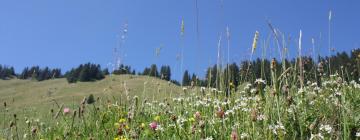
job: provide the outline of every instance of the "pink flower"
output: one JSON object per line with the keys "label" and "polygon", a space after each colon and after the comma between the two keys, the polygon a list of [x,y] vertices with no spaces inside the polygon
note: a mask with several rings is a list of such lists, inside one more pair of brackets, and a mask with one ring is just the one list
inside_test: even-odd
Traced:
{"label": "pink flower", "polygon": [[150,128],[153,130],[155,130],[157,127],[158,126],[156,122],[153,122],[149,124]]}
{"label": "pink flower", "polygon": [[236,131],[237,130],[233,130],[231,134],[231,140],[238,140],[239,138],[238,139],[238,135]]}
{"label": "pink flower", "polygon": [[219,118],[224,118],[225,113],[224,112],[220,107],[216,113]]}
{"label": "pink flower", "polygon": [[65,114],[69,114],[70,113],[70,109],[68,108],[64,108],[63,113]]}
{"label": "pink flower", "polygon": [[197,111],[194,115],[194,118],[198,119],[196,120],[200,119],[201,115],[200,112]]}

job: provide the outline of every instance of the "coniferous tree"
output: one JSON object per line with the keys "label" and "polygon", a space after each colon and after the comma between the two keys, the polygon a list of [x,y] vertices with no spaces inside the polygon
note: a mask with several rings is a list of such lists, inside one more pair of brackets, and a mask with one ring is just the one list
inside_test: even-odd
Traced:
{"label": "coniferous tree", "polygon": [[170,81],[171,77],[171,73],[170,66],[165,66],[167,65],[163,66],[162,66],[160,70],[160,75],[161,79],[168,81]]}
{"label": "coniferous tree", "polygon": [[101,69],[100,65],[90,64],[92,63],[89,63],[85,64],[81,64],[79,67],[75,68],[72,69],[65,74],[66,78],[69,83],[73,83],[79,81],[84,82],[100,80],[104,78],[106,78],[105,77],[102,70]]}
{"label": "coniferous tree", "polygon": [[150,68],[145,68],[142,74],[142,75],[146,75],[150,76],[150,70],[151,72]]}
{"label": "coniferous tree", "polygon": [[108,69],[109,68],[105,68],[103,71],[103,75],[109,75],[110,73]]}
{"label": "coniferous tree", "polygon": [[149,75],[153,77],[159,77],[159,72],[158,72],[156,64],[152,64],[150,68],[150,72]]}
{"label": "coniferous tree", "polygon": [[0,65],[0,79],[6,80],[10,79],[14,77],[16,77],[16,75],[13,67],[8,67],[4,65],[5,66]]}
{"label": "coniferous tree", "polygon": [[188,71],[186,69],[183,76],[182,86],[190,86],[191,82],[191,78]]}

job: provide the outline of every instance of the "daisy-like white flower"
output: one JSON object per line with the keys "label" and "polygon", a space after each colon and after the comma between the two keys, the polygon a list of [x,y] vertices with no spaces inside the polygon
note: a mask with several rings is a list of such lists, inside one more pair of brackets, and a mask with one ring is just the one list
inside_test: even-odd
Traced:
{"label": "daisy-like white flower", "polygon": [[258,79],[257,80],[256,78],[255,83],[260,84],[261,83],[266,84],[266,81],[260,78]]}
{"label": "daisy-like white flower", "polygon": [[329,125],[325,125],[321,124],[319,129],[322,131],[324,131],[329,134],[332,132],[332,127]]}
{"label": "daisy-like white flower", "polygon": [[324,139],[324,135],[323,137],[321,133],[317,133],[319,134],[311,134],[310,140],[317,139],[322,139],[320,140]]}
{"label": "daisy-like white flower", "polygon": [[241,139],[245,139],[249,137],[249,134],[245,133],[242,133],[240,136]]}
{"label": "daisy-like white flower", "polygon": [[262,114],[257,116],[257,120],[262,121],[260,120],[265,120],[266,118],[266,116]]}

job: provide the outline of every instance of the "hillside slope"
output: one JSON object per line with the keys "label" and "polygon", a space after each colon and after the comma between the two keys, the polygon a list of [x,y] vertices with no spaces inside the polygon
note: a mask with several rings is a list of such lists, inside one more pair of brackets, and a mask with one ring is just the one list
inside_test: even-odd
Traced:
{"label": "hillside slope", "polygon": [[114,75],[116,76],[107,77],[101,81],[91,82],[80,82],[73,84],[68,84],[66,79],[57,79],[38,82],[29,80],[20,80],[16,79],[10,80],[0,80],[0,103],[6,102],[10,112],[16,112],[23,111],[37,113],[41,113],[45,111],[48,111],[53,108],[57,108],[57,104],[64,104],[65,106],[74,107],[80,103],[84,97],[86,97],[92,94],[97,98],[102,98],[102,101],[111,100],[115,100],[120,102],[128,96],[131,97],[135,95],[144,98],[159,100],[166,98],[164,97],[176,96],[181,91],[180,87],[166,81],[165,81],[151,77],[144,76],[122,75]]}

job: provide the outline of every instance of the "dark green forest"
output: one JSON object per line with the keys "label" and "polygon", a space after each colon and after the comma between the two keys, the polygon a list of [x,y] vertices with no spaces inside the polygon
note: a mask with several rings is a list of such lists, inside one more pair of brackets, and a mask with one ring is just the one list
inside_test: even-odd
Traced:
{"label": "dark green forest", "polygon": [[246,81],[252,82],[260,78],[270,84],[271,75],[271,71],[274,71],[275,75],[280,76],[292,75],[288,73],[300,73],[299,69],[295,68],[302,66],[304,78],[302,82],[313,81],[320,83],[321,78],[329,77],[333,74],[340,74],[346,82],[352,80],[359,81],[360,67],[360,49],[356,49],[348,53],[344,52],[340,52],[330,57],[327,56],[323,57],[319,56],[315,59],[309,56],[302,56],[300,65],[299,58],[294,58],[290,60],[286,59],[282,60],[270,59],[272,60],[258,58],[252,61],[243,61],[239,63],[224,64],[220,66],[216,65],[208,67],[204,78],[200,78],[195,73],[191,73],[187,70],[184,71],[181,82],[172,79],[170,66],[164,65],[158,68],[156,64],[152,64],[150,67],[146,67],[143,71],[138,73],[130,66],[121,64],[120,67],[110,72],[107,68],[102,70],[100,65],[90,63],[82,64],[62,74],[61,69],[58,68],[52,69],[48,67],[40,68],[39,66],[25,67],[21,73],[16,74],[13,67],[4,65],[0,65],[0,79],[7,80],[15,78],[22,79],[30,79],[40,81],[57,78],[61,78],[65,77],[69,83],[94,81],[103,79],[107,75],[111,74],[118,75],[124,74],[139,75],[144,75],[159,78],[179,85],[188,86],[206,86],[218,88],[222,81],[228,88],[229,84],[236,87]]}

